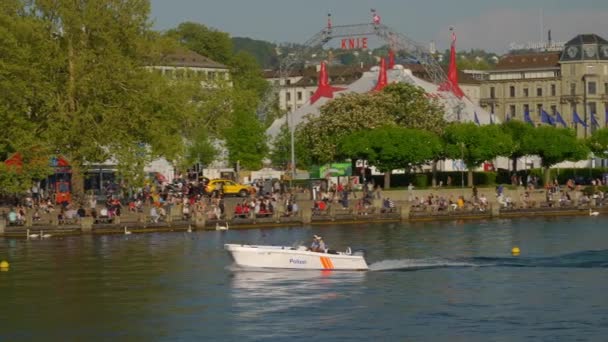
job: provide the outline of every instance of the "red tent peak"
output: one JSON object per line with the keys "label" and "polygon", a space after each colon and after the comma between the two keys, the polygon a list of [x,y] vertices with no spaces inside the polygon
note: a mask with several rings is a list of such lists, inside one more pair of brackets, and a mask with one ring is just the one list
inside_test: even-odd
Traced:
{"label": "red tent peak", "polygon": [[333,98],[333,93],[339,91],[345,90],[347,88],[333,87],[329,84],[329,79],[325,62],[321,62],[318,80],[318,87],[314,94],[311,96],[310,101],[312,105],[322,97],[329,98]]}
{"label": "red tent peak", "polygon": [[387,72],[385,59],[383,58],[382,58],[380,63],[380,67],[378,79],[377,83],[373,90],[374,91],[380,91],[385,87],[387,86],[388,82]]}

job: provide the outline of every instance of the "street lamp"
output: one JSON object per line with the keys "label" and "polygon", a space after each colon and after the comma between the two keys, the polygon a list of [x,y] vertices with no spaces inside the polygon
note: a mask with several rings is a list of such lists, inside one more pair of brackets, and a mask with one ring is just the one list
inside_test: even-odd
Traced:
{"label": "street lamp", "polygon": [[461,151],[461,187],[464,188],[464,142],[460,142],[459,144]]}

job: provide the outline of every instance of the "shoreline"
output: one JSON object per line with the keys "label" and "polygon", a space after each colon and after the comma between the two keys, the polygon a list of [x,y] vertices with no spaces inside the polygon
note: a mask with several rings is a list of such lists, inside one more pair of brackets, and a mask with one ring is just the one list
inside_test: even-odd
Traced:
{"label": "shoreline", "polygon": [[434,212],[411,212],[402,208],[395,212],[360,215],[349,213],[336,213],[332,215],[314,216],[310,215],[310,220],[306,220],[306,214],[295,217],[269,217],[253,219],[203,220],[173,220],[152,224],[133,221],[127,221],[119,223],[111,223],[91,224],[88,228],[84,222],[77,224],[56,225],[36,223],[30,226],[7,226],[3,228],[0,223],[0,238],[20,238],[27,239],[27,228],[32,233],[42,232],[57,237],[83,235],[116,235],[125,234],[125,229],[134,234],[162,232],[180,232],[213,231],[217,222],[228,222],[230,230],[261,229],[271,229],[304,226],[350,225],[378,223],[421,222],[440,222],[464,220],[486,220],[541,217],[565,217],[588,216],[590,208],[602,215],[608,215],[608,207],[589,207],[508,209],[504,210]]}

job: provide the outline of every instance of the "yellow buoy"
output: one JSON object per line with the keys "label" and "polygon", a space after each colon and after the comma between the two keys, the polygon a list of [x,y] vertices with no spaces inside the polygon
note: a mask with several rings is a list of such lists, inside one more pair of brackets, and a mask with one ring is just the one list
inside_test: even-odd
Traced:
{"label": "yellow buoy", "polygon": [[9,268],[9,264],[8,262],[3,260],[4,261],[0,261],[0,269],[7,269]]}
{"label": "yellow buoy", "polygon": [[513,247],[511,251],[512,255],[514,255],[515,256],[520,254],[520,248],[518,247]]}

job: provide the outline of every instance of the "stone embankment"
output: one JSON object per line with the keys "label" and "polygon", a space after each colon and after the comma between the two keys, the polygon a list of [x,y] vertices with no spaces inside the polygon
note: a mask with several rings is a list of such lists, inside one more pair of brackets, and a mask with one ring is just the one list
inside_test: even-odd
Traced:
{"label": "stone embankment", "polygon": [[[252,215],[248,217],[234,217],[234,208],[242,199],[228,197],[225,201],[225,217],[219,220],[201,215],[183,218],[181,206],[175,206],[170,209],[166,218],[159,222],[152,222],[146,210],[140,213],[127,212],[109,222],[94,221],[93,217],[85,217],[80,220],[60,223],[55,214],[47,214],[37,221],[33,221],[30,213],[22,225],[8,225],[5,219],[0,219],[0,236],[8,237],[27,238],[27,231],[38,236],[49,234],[53,236],[88,234],[122,234],[151,232],[176,231],[214,230],[224,225],[231,229],[263,228],[310,225],[345,224],[359,224],[385,222],[402,222],[507,218],[515,218],[545,216],[590,216],[590,211],[597,212],[601,215],[608,215],[608,207],[594,200],[588,203],[581,203],[582,193],[571,192],[571,203],[547,202],[545,190],[505,190],[504,195],[513,198],[513,206],[505,207],[497,202],[494,189],[479,189],[478,196],[485,196],[489,201],[485,208],[469,203],[462,208],[449,207],[443,210],[431,205],[412,205],[409,199],[435,197],[442,197],[449,200],[462,196],[469,199],[473,196],[471,190],[455,189],[434,190],[394,191],[386,191],[372,201],[372,206],[356,209],[357,198],[352,198],[347,209],[339,203],[331,203],[325,211],[314,210],[314,202],[301,193],[298,198],[299,212],[292,215],[286,215],[284,210],[280,207],[271,215],[260,217]],[[383,198],[389,198],[395,203],[395,207],[390,209],[383,208]]]}

